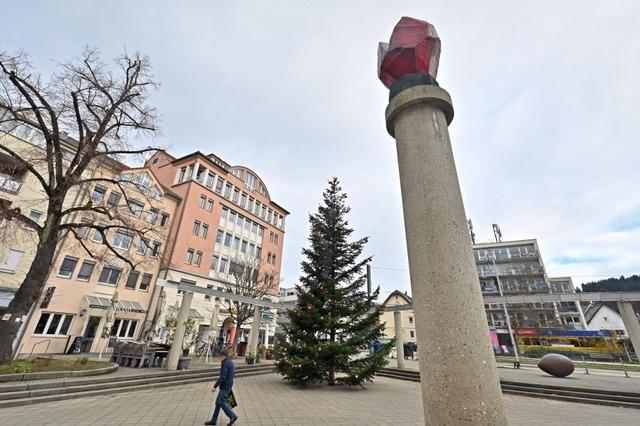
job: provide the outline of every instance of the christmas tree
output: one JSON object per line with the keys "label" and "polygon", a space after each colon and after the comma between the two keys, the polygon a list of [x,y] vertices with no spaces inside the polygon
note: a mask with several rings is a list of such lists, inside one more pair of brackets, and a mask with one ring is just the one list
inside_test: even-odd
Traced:
{"label": "christmas tree", "polygon": [[310,215],[310,247],[302,250],[306,259],[301,264],[303,273],[298,286],[298,299],[295,307],[288,312],[291,322],[277,338],[275,358],[277,371],[289,381],[296,384],[317,383],[360,385],[371,380],[377,371],[386,365],[393,341],[383,345],[379,351],[372,354],[368,352],[369,345],[383,335],[384,324],[380,324],[379,319],[381,311],[374,303],[379,293],[379,287],[372,295],[367,295],[365,267],[371,258],[359,259],[368,238],[349,241],[352,231],[345,217],[350,210],[346,203],[347,195],[343,193],[337,178],[333,178],[323,194],[324,201],[319,207],[317,213]]}

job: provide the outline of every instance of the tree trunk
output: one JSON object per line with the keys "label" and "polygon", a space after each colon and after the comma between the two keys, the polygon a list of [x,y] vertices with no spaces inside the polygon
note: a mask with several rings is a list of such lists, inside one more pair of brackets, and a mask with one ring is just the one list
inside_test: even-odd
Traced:
{"label": "tree trunk", "polygon": [[[335,366],[332,362],[329,366],[328,379],[328,385],[330,386],[334,386],[335,384]],[[330,335],[330,340],[332,343],[335,342],[335,330],[331,330]]]}
{"label": "tree trunk", "polygon": [[16,322],[15,319],[25,317],[28,313],[33,303],[37,302],[45,285],[51,266],[55,252],[58,240],[58,225],[54,226],[47,226],[45,230],[48,238],[40,239],[34,259],[23,281],[15,295],[14,299],[10,302],[7,313],[12,315],[9,321],[0,321],[0,364],[10,363],[13,356],[12,345],[22,322]]}

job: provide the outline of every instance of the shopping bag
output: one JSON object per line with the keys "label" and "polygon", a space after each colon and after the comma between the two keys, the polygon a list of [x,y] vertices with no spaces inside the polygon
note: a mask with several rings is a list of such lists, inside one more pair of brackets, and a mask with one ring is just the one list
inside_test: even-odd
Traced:
{"label": "shopping bag", "polygon": [[237,404],[235,396],[232,390],[230,390],[229,394],[226,398],[226,401],[228,405],[232,408],[234,408],[239,404]]}

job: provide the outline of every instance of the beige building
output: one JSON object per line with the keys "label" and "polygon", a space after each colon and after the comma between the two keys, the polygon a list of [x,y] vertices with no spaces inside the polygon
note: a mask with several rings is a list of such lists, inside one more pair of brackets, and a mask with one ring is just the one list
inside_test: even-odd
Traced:
{"label": "beige building", "polygon": [[[403,342],[416,342],[415,321],[413,310],[408,310],[404,311],[401,311],[401,318],[403,337]],[[412,304],[412,298],[406,293],[396,290],[386,298],[383,304],[384,307],[397,306],[401,305]],[[385,327],[384,334],[385,338],[391,339],[395,337],[394,320],[394,316],[393,312],[384,312],[381,316],[381,322],[385,322]]]}
{"label": "beige building", "polygon": [[[110,179],[117,178],[122,184],[99,182],[81,188],[67,197],[67,207],[85,205],[90,201],[105,206],[110,212],[112,220],[105,224],[106,215],[92,212],[79,212],[68,221],[114,225],[125,224],[128,229],[116,228],[107,230],[104,235],[90,228],[78,228],[78,238],[69,233],[61,239],[42,295],[35,305],[23,329],[18,354],[41,353],[62,353],[77,350],[84,352],[98,352],[106,348],[109,337],[116,339],[139,339],[145,325],[149,325],[155,311],[154,291],[162,254],[176,207],[181,198],[161,186],[148,168],[132,169],[115,161],[88,168],[86,177]],[[2,229],[6,236],[0,246],[0,286],[6,306],[24,278],[33,260],[37,238],[33,230],[11,223],[5,224]],[[19,207],[35,220],[44,218],[47,199],[33,175],[16,167],[8,156],[0,157],[0,181],[2,189],[0,199]],[[33,158],[41,158],[38,132],[25,126],[11,129],[11,134],[0,132],[0,143],[24,153],[28,150],[34,150]],[[135,268],[109,251],[102,242],[105,237],[121,257],[130,260]],[[73,145],[68,150],[72,156]],[[41,168],[45,164],[34,164]]]}

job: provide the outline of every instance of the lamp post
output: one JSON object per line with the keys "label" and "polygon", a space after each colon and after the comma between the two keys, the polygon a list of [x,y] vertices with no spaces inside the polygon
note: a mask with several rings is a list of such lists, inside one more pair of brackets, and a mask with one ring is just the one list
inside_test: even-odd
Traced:
{"label": "lamp post", "polygon": [[[512,345],[514,352],[515,359],[514,366],[516,368],[520,368],[520,360],[517,346],[514,334],[512,328],[510,319],[507,308],[506,303],[503,301],[502,305],[503,309],[503,313],[505,317],[507,325],[509,335]],[[504,297],[501,283],[497,267],[496,268],[495,258],[492,258],[492,263],[500,296]]]}
{"label": "lamp post", "polygon": [[390,101],[385,113],[387,130],[396,141],[408,254],[418,342],[421,346],[419,359],[425,424],[488,425],[507,425],[501,390],[475,265],[448,129],[453,117],[453,108],[450,95],[437,84],[436,78],[440,49],[440,41],[433,26],[424,21],[403,17],[395,27],[389,43],[380,43],[378,51],[380,80],[390,89]]}

